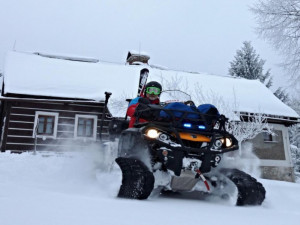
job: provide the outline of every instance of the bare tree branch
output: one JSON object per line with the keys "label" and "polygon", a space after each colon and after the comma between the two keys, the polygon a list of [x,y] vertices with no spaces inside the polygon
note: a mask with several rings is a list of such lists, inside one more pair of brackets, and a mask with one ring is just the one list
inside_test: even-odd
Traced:
{"label": "bare tree branch", "polygon": [[284,56],[284,61],[282,65],[289,73],[292,79],[297,83],[299,83],[298,79],[300,70],[300,4],[300,0],[258,0],[258,2],[252,7],[250,9],[255,15],[258,24],[257,31],[259,36],[269,41],[273,46],[276,49]]}

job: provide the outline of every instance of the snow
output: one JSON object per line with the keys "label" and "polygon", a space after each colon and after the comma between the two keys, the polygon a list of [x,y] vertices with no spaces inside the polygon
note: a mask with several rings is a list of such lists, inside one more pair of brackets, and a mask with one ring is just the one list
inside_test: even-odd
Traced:
{"label": "snow", "polygon": [[[272,92],[257,80],[249,80],[225,76],[220,76],[201,73],[192,73],[179,71],[163,70],[145,65],[127,65],[99,62],[100,63],[81,62],[51,58],[39,56],[35,54],[16,52],[11,51],[7,53],[4,70],[5,94],[9,93],[45,96],[99,100],[103,101],[105,96],[104,91],[112,92],[111,101],[116,103],[114,106],[109,102],[109,108],[113,116],[124,116],[126,111],[127,104],[125,99],[136,97],[139,82],[140,72],[143,68],[149,69],[149,76],[148,81],[155,80],[163,83],[163,88],[168,89],[176,87],[192,95],[192,99],[198,104],[208,103],[215,104],[223,114],[222,108],[229,108],[234,111],[254,113],[261,113],[283,117],[287,117],[300,118],[297,113],[274,96]],[[222,106],[218,105],[222,102]]]}
{"label": "snow", "polygon": [[[241,78],[236,78],[229,76],[219,76],[215,75],[191,73],[175,71],[168,71],[164,70],[159,72],[157,70],[149,74],[149,80],[158,80],[162,78],[166,83],[171,81],[174,77],[182,83],[187,85],[182,89],[192,96],[192,99],[198,104],[202,104],[209,103],[214,104],[222,111],[222,107],[227,105],[236,112],[261,113],[272,115],[294,117],[298,118],[299,116],[294,110],[287,106],[274,96],[272,92],[257,80],[249,80]],[[217,105],[222,101],[222,106]]]}
{"label": "snow", "polygon": [[5,93],[12,93],[32,95],[58,97],[100,100],[104,100],[105,96],[104,91],[112,92],[114,96],[118,96],[124,93],[133,96],[137,94],[137,86],[139,81],[140,67],[136,66],[127,67],[108,63],[100,63],[80,62],[44,57],[38,55],[25,53],[9,52],[6,58],[4,71]]}
{"label": "snow", "polygon": [[39,52],[37,52],[33,54],[39,55],[45,57],[61,59],[77,61],[87,62],[91,62],[95,63],[100,61],[99,60],[94,58],[86,57],[77,56],[73,55],[72,56],[70,55],[67,56],[63,54],[51,54]]}
{"label": "snow", "polygon": [[145,225],[162,224],[210,224],[214,225],[225,224],[240,225],[267,224],[280,225],[285,224],[294,225],[299,224],[300,183],[292,183],[260,179],[267,191],[267,197],[262,206],[242,207],[235,206],[229,201],[213,199],[192,198],[188,195],[182,196],[164,197],[156,195],[152,196],[147,200],[142,201],[136,200],[120,199],[116,197],[121,180],[121,173],[115,165],[112,170],[106,169],[112,164],[113,160],[107,160],[100,151],[93,151],[86,152],[73,152],[57,153],[39,152],[35,155],[32,153],[12,154],[8,152],[0,153],[0,211],[1,225],[80,225],[84,224],[127,225],[141,224]]}

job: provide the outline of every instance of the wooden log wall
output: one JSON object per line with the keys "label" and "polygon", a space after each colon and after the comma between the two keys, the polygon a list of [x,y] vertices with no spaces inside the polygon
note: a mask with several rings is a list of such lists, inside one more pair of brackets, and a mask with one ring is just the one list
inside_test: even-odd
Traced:
{"label": "wooden log wall", "polygon": [[[55,139],[47,137],[45,138],[37,137],[36,150],[53,150],[57,151],[62,150],[71,150],[75,148],[81,149],[85,149],[100,142],[99,134],[104,103],[90,103],[92,102],[84,103],[74,103],[52,102],[50,100],[43,102],[14,101],[2,102],[5,104],[3,116],[4,115],[1,145],[1,151],[11,150],[15,152],[32,151],[35,149],[35,139],[33,136],[35,115],[36,111],[41,111],[45,112],[58,113],[57,137]],[[97,115],[97,137],[96,141],[85,138],[74,138],[75,122],[75,118],[76,114],[83,115]],[[102,129],[102,140],[108,140],[108,126],[110,119],[109,114],[106,113]]]}

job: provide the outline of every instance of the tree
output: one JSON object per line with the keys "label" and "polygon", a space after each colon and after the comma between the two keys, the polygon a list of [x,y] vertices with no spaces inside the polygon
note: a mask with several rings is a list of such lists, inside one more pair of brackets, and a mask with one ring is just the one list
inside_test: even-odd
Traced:
{"label": "tree", "polygon": [[300,0],[259,0],[252,8],[251,6],[251,11],[255,14],[258,25],[257,30],[259,35],[269,41],[279,52],[285,56],[285,62],[282,64],[290,73],[296,82],[299,76],[300,66]]}
{"label": "tree", "polygon": [[[296,175],[298,174],[298,177],[300,177],[300,124],[296,124],[290,127],[289,128],[289,135],[290,139],[289,139],[291,146],[290,151],[291,149],[291,156],[294,164]],[[293,97],[291,97],[289,102],[289,106],[292,108],[300,115],[300,102],[299,98]]]}
{"label": "tree", "polygon": [[261,59],[252,46],[250,42],[244,41],[242,49],[238,50],[237,50],[235,58],[232,62],[230,62],[229,74],[233,76],[241,77],[252,80],[257,79],[258,79],[268,87],[268,88],[272,86],[272,78],[270,74],[270,70],[269,70],[265,73],[263,73],[263,67],[265,63],[265,60]]}
{"label": "tree", "polygon": [[287,104],[288,104],[289,100],[289,94],[284,90],[280,87],[274,92],[274,95],[283,102]]}
{"label": "tree", "polygon": [[[270,73],[270,69],[265,73],[263,73],[263,67],[265,63],[265,60],[261,59],[252,46],[251,42],[243,41],[243,47],[239,50],[237,50],[235,58],[232,62],[230,62],[231,67],[229,69],[229,74],[233,76],[241,77],[252,80],[259,79],[266,87],[270,88],[272,85],[272,81],[273,79]],[[289,99],[289,96],[285,90],[280,87],[273,94],[282,101],[287,103]]]}

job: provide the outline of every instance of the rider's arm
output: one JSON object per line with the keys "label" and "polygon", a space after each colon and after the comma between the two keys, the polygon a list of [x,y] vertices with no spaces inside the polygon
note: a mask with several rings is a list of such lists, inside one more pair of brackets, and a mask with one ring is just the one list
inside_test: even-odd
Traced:
{"label": "rider's arm", "polygon": [[127,111],[127,115],[131,117],[133,116],[137,106],[138,106],[140,97],[138,97],[130,101]]}

